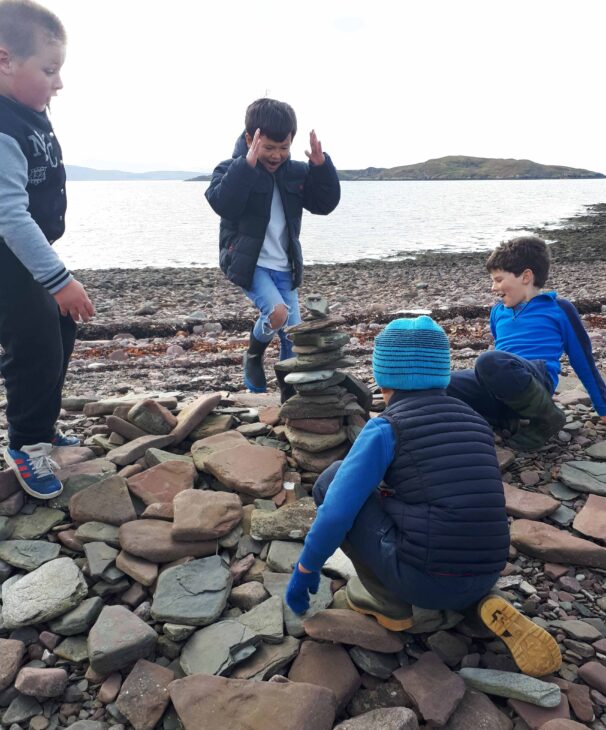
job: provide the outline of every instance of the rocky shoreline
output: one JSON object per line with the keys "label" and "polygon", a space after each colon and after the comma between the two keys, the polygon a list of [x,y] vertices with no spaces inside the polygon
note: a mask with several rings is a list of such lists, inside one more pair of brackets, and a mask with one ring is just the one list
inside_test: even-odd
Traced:
{"label": "rocky shoreline", "polygon": [[[255,396],[241,392],[241,355],[255,311],[217,269],[78,271],[99,310],[94,322],[81,328],[65,389],[62,428],[81,437],[85,446],[57,450],[65,492],[49,504],[26,498],[10,472],[0,470],[0,723],[11,730],[207,729],[356,730],[432,727],[567,730],[606,727],[606,431],[566,363],[558,397],[568,419],[561,433],[538,453],[516,453],[499,446],[513,546],[499,586],[530,617],[553,634],[562,650],[563,665],[556,675],[537,680],[518,674],[504,644],[467,616],[418,611],[412,631],[394,635],[348,609],[343,590],[353,568],[341,554],[328,563],[310,614],[301,620],[283,605],[282,595],[315,510],[308,495],[316,474],[294,459],[287,426],[281,419],[275,378],[267,395]],[[349,341],[343,348],[352,376],[372,387],[370,362],[374,336],[385,322],[408,311],[430,310],[451,337],[454,367],[467,367],[491,343],[487,316],[492,300],[482,254],[431,254],[410,260],[307,267],[302,296],[316,291],[325,296]],[[554,241],[551,286],[578,304],[591,338],[598,367],[606,370],[606,204],[556,230],[539,232]],[[0,441],[5,444],[7,427],[0,412]],[[278,352],[271,346],[268,361],[273,364]]]}

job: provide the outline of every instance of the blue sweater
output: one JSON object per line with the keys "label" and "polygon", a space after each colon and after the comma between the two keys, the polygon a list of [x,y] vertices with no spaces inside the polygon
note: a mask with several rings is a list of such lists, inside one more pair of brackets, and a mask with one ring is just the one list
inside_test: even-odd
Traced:
{"label": "blue sweater", "polygon": [[395,435],[389,422],[382,418],[375,418],[367,422],[337,472],[326,494],[325,500],[318,510],[316,518],[305,540],[305,544],[299,562],[305,568],[312,571],[319,571],[327,560],[343,542],[363,505],[380,483],[394,458],[395,450]]}
{"label": "blue sweater", "polygon": [[557,297],[555,290],[537,295],[527,302],[512,308],[507,308],[501,303],[496,304],[491,311],[490,324],[496,349],[514,354],[529,360],[544,360],[555,389],[561,371],[560,360],[564,352],[568,355],[571,365],[590,396],[596,412],[600,415],[606,415],[606,385],[596,367],[589,338],[577,311],[572,303],[565,299]]}

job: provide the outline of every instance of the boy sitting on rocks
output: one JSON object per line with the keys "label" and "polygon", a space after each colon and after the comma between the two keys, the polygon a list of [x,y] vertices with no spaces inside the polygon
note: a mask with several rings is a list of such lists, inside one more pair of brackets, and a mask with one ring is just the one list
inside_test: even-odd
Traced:
{"label": "boy sitting on rocks", "polygon": [[[590,396],[596,411],[606,423],[606,386],[595,364],[589,338],[577,311],[572,303],[557,296],[555,291],[541,292],[549,273],[550,257],[547,245],[538,237],[528,236],[514,239],[497,247],[488,259],[486,265],[492,279],[492,290],[502,298],[491,310],[490,325],[496,348],[479,356],[473,369],[454,372],[447,393],[465,402],[494,425],[513,432],[507,443],[515,448],[526,451],[538,449],[565,424],[565,415],[551,400],[561,371],[560,360],[565,351],[571,364]],[[527,419],[527,423],[520,426],[520,419]]]}
{"label": "boy sitting on rocks", "polygon": [[353,561],[360,579],[349,580],[346,597],[352,609],[375,617],[380,624],[394,631],[412,628],[412,606],[436,610],[463,609],[483,599],[479,608],[481,620],[507,643],[518,666],[526,673],[539,676],[555,670],[562,660],[555,640],[498,596],[487,596],[507,561],[509,536],[501,476],[495,451],[493,433],[487,423],[466,404],[445,394],[450,378],[450,350],[445,332],[428,316],[393,321],[376,337],[373,358],[373,372],[388,408],[366,424],[346,458],[325,470],[314,485],[313,496],[319,509],[287,589],[286,600],[294,612],[303,613],[309,608],[309,592],[317,592],[322,565],[340,545]]}

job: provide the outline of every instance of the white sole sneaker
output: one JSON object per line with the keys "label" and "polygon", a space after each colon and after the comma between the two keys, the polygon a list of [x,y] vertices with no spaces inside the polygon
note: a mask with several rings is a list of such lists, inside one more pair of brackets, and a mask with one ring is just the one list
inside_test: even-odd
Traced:
{"label": "white sole sneaker", "polygon": [[8,449],[5,449],[4,454],[4,458],[7,464],[12,470],[24,491],[29,495],[37,499],[46,500],[52,499],[60,495],[63,490],[63,485],[59,482],[61,488],[47,494],[41,494],[30,487],[21,475],[18,464],[14,460],[10,454]]}

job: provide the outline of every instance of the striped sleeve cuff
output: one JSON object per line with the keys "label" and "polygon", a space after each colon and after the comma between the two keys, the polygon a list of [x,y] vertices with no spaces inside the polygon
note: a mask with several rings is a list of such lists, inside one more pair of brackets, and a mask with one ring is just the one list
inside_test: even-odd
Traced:
{"label": "striped sleeve cuff", "polygon": [[38,282],[48,290],[51,295],[57,292],[67,285],[67,284],[74,279],[72,275],[64,266],[60,271],[45,279]]}

